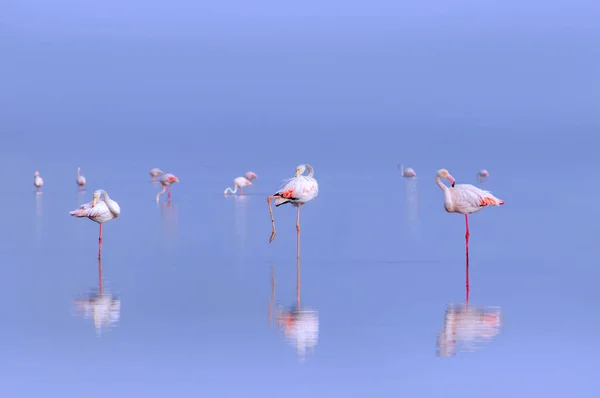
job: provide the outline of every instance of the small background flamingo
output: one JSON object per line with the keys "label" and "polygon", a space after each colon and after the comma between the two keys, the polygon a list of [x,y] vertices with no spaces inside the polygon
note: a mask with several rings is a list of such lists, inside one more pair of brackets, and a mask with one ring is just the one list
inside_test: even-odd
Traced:
{"label": "small background flamingo", "polygon": [[34,176],[33,185],[35,186],[37,195],[38,194],[42,194],[41,189],[44,183],[44,182],[38,171],[35,171]]}
{"label": "small background flamingo", "polygon": [[404,167],[401,163],[400,165],[399,163],[398,168],[400,171],[402,176],[406,178],[412,178],[416,177],[416,173],[413,168],[404,168]]}
{"label": "small background flamingo", "polygon": [[86,178],[80,173],[80,169],[78,166],[77,173],[77,177],[76,182],[79,188],[79,191],[84,191],[84,187],[86,183]]}
{"label": "small background flamingo", "polygon": [[250,179],[245,178],[247,177],[243,177],[239,176],[241,177],[236,177],[233,182],[234,190],[229,187],[227,187],[224,191],[224,195],[227,195],[228,193],[235,194],[237,191],[239,187],[240,190],[240,195],[244,195],[243,188],[245,187],[253,184]]}
{"label": "small background flamingo", "polygon": [[166,190],[167,192],[167,201],[170,201],[171,197],[171,191],[170,186],[175,183],[179,182],[179,178],[172,174],[168,173],[167,174],[163,174],[161,175],[159,180],[162,186],[162,190],[157,194],[156,198],[156,202],[159,203],[160,197]]}
{"label": "small background flamingo", "polygon": [[164,174],[163,171],[157,168],[152,168],[149,173],[152,178],[152,182],[156,182],[159,175]]}
{"label": "small background flamingo", "polygon": [[[503,205],[504,201],[494,196],[491,192],[480,189],[470,184],[455,184],[455,180],[446,169],[440,169],[436,174],[435,180],[437,184],[443,192],[444,196],[444,207],[447,212],[454,213],[464,214],[466,222],[466,232],[465,236],[466,244],[466,279],[467,291],[469,288],[469,267],[468,244],[470,234],[468,220],[468,215],[476,213],[486,207]],[[443,184],[441,180],[443,178],[451,182],[451,189]]]}
{"label": "small background flamingo", "polygon": [[489,172],[485,169],[483,169],[479,171],[476,176],[477,180],[482,183],[487,181],[487,180],[489,176]]}

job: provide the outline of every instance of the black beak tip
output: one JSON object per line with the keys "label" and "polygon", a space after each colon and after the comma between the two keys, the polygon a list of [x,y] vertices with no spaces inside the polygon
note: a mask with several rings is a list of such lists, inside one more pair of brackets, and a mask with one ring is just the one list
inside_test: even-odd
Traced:
{"label": "black beak tip", "polygon": [[455,185],[455,183],[452,183],[452,187],[456,186]]}

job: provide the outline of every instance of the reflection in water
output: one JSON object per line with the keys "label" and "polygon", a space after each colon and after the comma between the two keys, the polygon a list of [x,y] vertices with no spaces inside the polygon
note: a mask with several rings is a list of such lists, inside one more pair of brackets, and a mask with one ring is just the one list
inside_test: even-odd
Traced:
{"label": "reflection in water", "polygon": [[418,200],[417,179],[407,179],[405,182],[405,194],[407,206],[407,220],[409,228],[409,232],[415,239],[419,239],[420,235],[420,232],[418,216]]}
{"label": "reflection in water", "polygon": [[480,348],[484,344],[489,342],[500,333],[502,322],[501,311],[500,307],[469,307],[469,297],[467,292],[467,296],[465,304],[453,305],[448,305],[445,314],[443,330],[437,335],[437,356],[442,357],[448,357],[455,356],[458,351],[474,351]]}
{"label": "reflection in water", "polygon": [[[305,307],[301,309],[300,302],[300,284],[297,280],[297,305],[288,309],[279,305],[276,314],[276,323],[280,330],[282,330],[287,341],[292,345],[296,347],[298,358],[302,361],[306,359],[307,354],[313,352],[319,337],[319,317],[317,311]],[[271,322],[275,292],[276,281],[275,276],[275,269],[272,268],[271,300],[270,298],[268,320],[270,325]],[[299,271],[299,258],[296,265]]]}
{"label": "reflection in water", "polygon": [[236,250],[237,258],[236,265],[237,263],[237,273],[239,277],[243,277],[243,271],[245,267],[246,251],[245,253],[246,233],[246,215],[250,198],[244,195],[244,196],[237,195],[232,197],[235,202],[235,231],[238,242],[238,249]]}
{"label": "reflection in water", "polygon": [[36,225],[35,229],[36,239],[38,243],[41,241],[42,221],[42,212],[43,214],[42,205],[42,196],[44,195],[36,195],[36,221]]}
{"label": "reflection in water", "polygon": [[160,208],[162,218],[163,222],[163,228],[168,238],[174,238],[177,236],[178,226],[178,216],[177,205],[169,201],[158,204]]}
{"label": "reflection in water", "polygon": [[101,259],[98,259],[99,283],[99,291],[94,290],[84,298],[73,300],[74,308],[77,313],[87,319],[93,319],[97,334],[101,335],[102,330],[107,330],[116,325],[120,317],[120,299],[119,299],[103,289],[102,268],[102,264]]}

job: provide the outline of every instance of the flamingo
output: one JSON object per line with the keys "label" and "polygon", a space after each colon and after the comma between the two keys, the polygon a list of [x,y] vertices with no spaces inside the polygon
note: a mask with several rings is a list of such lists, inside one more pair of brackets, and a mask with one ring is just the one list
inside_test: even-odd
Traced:
{"label": "flamingo", "polygon": [[[435,180],[437,184],[443,192],[444,196],[444,208],[449,213],[457,213],[465,215],[466,225],[466,280],[467,292],[469,289],[469,272],[468,241],[470,235],[468,221],[468,215],[476,213],[488,206],[499,206],[504,204],[504,201],[494,196],[491,192],[480,189],[470,184],[455,184],[455,180],[446,169],[440,169],[436,174]],[[442,183],[441,178],[447,179],[453,187],[449,188]]]}
{"label": "flamingo", "polygon": [[243,187],[247,186],[252,185],[252,184],[251,180],[245,177],[240,177],[234,178],[234,187],[233,191],[230,187],[227,187],[224,191],[224,195],[227,195],[228,192],[234,194],[237,192],[239,186],[240,190],[240,195],[243,195]]}
{"label": "flamingo", "polygon": [[[82,205],[77,209],[70,212],[70,215],[75,217],[82,218],[86,217],[100,225],[98,254],[98,258],[101,258],[102,239],[103,223],[107,222],[120,216],[120,207],[117,202],[111,199],[106,191],[99,189],[94,192],[92,201]],[[103,199],[99,201],[101,194]]]}
{"label": "flamingo", "polygon": [[162,186],[162,190],[157,194],[156,198],[156,202],[159,203],[159,199],[162,194],[167,190],[168,192],[167,200],[170,200],[171,194],[170,188],[171,184],[179,182],[179,180],[175,175],[168,173],[167,174],[163,174],[161,175],[159,180]]}
{"label": "flamingo", "polygon": [[400,169],[401,175],[406,178],[412,178],[416,177],[416,173],[413,168],[404,168],[402,164],[400,164],[399,166],[398,164],[398,169]]}
{"label": "flamingo", "polygon": [[86,178],[80,174],[80,169],[78,166],[77,173],[77,177],[76,182],[79,187],[79,191],[83,191],[86,183]]}
{"label": "flamingo", "polygon": [[244,175],[244,176],[247,180],[251,181],[256,178],[257,178],[257,176],[254,172],[250,171],[247,171]]}
{"label": "flamingo", "polygon": [[38,171],[35,171],[34,175],[34,179],[33,184],[36,188],[36,192],[37,194],[41,194],[42,193],[41,190],[40,190],[44,183],[42,177],[41,178]]}
{"label": "flamingo", "polygon": [[149,174],[151,175],[153,183],[154,182],[156,181],[158,176],[162,174],[164,174],[163,171],[157,168],[154,168],[150,170]]}
{"label": "flamingo", "polygon": [[481,169],[477,174],[476,177],[479,182],[485,182],[489,176],[489,172],[485,169]]}
{"label": "flamingo", "polygon": [[[297,234],[297,256],[299,259],[300,253],[300,207],[304,204],[317,197],[319,189],[318,183],[314,177],[314,169],[309,164],[301,164],[296,167],[296,171],[293,178],[289,179],[283,183],[282,187],[273,195],[267,198],[270,214],[272,226],[272,233],[268,242],[272,242],[276,235],[275,223],[271,204],[271,200],[275,199],[275,206],[278,207],[284,204],[289,203],[297,207],[297,220],[296,224]],[[309,171],[307,176],[301,175],[307,170]]]}

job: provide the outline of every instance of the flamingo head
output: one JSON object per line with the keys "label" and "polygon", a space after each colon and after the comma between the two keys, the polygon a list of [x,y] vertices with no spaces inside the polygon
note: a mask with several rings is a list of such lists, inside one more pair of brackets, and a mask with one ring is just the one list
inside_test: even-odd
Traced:
{"label": "flamingo head", "polygon": [[175,175],[170,175],[168,178],[168,179],[170,183],[174,183],[179,182],[179,181],[178,177],[174,176]]}
{"label": "flamingo head", "polygon": [[94,207],[99,199],[101,192],[102,191],[98,190],[94,192],[93,196],[92,207]]}
{"label": "flamingo head", "polygon": [[446,169],[440,169],[436,174],[438,177],[447,179],[452,185],[453,188],[455,185],[455,180],[449,173]]}
{"label": "flamingo head", "polygon": [[35,177],[39,176],[39,172],[37,171],[35,171],[34,176]]}
{"label": "flamingo head", "polygon": [[303,163],[302,165],[298,165],[296,168],[296,173],[295,171],[294,177],[297,177],[303,174],[306,169],[305,165]]}

